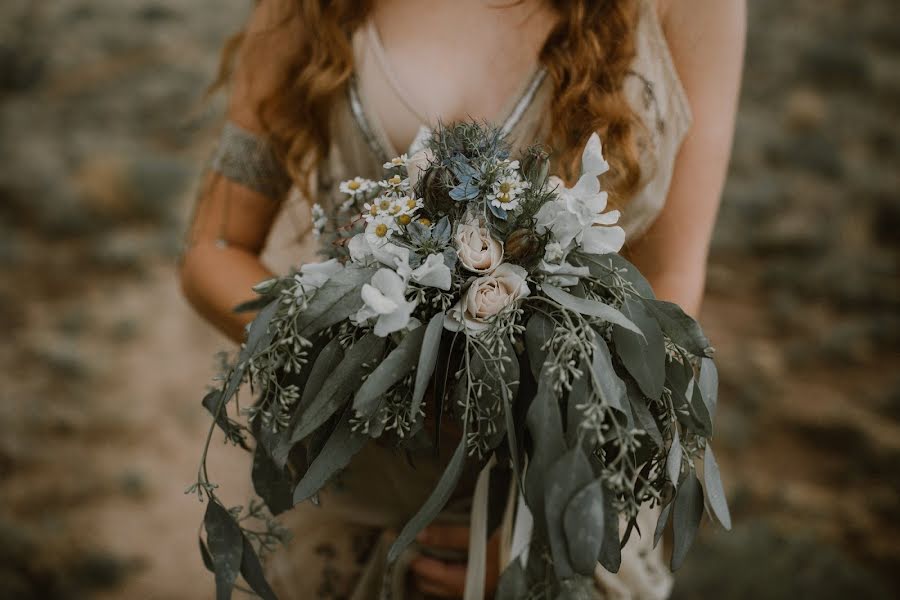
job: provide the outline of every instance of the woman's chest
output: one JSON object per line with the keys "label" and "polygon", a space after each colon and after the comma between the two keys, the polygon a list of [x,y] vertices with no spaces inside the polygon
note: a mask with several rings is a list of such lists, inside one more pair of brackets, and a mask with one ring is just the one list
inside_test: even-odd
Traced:
{"label": "woman's chest", "polygon": [[532,0],[499,5],[478,1],[443,2],[432,0],[389,0],[377,3],[368,25],[357,34],[357,72],[369,111],[374,112],[395,149],[406,148],[421,124],[472,118],[493,121],[500,121],[537,66],[540,49],[555,21],[554,15],[540,3]]}

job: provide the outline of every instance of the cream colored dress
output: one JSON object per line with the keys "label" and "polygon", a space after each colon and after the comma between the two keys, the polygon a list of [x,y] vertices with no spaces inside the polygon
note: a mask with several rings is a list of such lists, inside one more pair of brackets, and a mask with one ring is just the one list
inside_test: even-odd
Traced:
{"label": "cream colored dress", "polygon": [[[420,597],[406,588],[405,565],[417,550],[412,546],[392,571],[385,568],[385,557],[392,531],[400,529],[428,497],[452,449],[444,448],[439,459],[428,452],[412,456],[412,465],[404,454],[372,442],[357,455],[341,476],[322,493],[320,507],[305,502],[281,518],[295,539],[267,560],[267,572],[281,599],[411,600]],[[627,81],[627,92],[652,137],[642,157],[643,188],[626,206],[621,223],[629,239],[636,239],[652,224],[666,200],[676,154],[690,124],[690,111],[658,20],[654,0],[642,0],[637,35],[637,57]],[[317,177],[318,202],[337,198],[337,184],[354,176],[379,178],[384,161],[400,153],[391,144],[376,114],[366,102],[367,74],[385,66],[365,27],[355,37],[358,76],[333,112],[332,148]],[[648,510],[638,516],[643,538],[633,535],[623,551],[621,570],[614,575],[597,566],[597,598],[654,600],[668,597],[672,579],[662,559],[661,548],[651,549],[656,513]],[[296,194],[291,194],[270,236],[263,259],[277,271],[285,271],[292,265],[317,260],[308,204]],[[547,136],[547,107],[552,90],[542,71],[537,71],[510,104],[502,126],[515,150]],[[463,507],[477,473],[465,474],[456,503]]]}

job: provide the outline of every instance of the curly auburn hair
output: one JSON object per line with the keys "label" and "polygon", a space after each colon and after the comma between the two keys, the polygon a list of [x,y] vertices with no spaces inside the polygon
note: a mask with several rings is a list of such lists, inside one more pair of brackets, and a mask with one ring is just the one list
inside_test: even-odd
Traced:
{"label": "curly auburn hair", "polygon": [[[546,70],[553,86],[550,114],[550,143],[559,174],[570,183],[579,175],[581,150],[592,132],[598,132],[603,140],[606,157],[611,167],[604,180],[613,204],[622,205],[637,192],[641,179],[637,135],[642,123],[626,98],[623,85],[634,59],[638,0],[546,0],[559,17],[540,50],[539,59]],[[256,118],[298,186],[309,191],[311,175],[330,149],[330,112],[336,96],[343,93],[355,67],[351,36],[368,19],[374,0],[275,0],[278,16],[275,28],[248,35],[244,31],[231,38],[224,49],[215,89],[229,79],[236,55],[247,56],[258,45],[265,45],[267,35],[279,30],[292,44],[275,78],[263,90],[254,92]]]}

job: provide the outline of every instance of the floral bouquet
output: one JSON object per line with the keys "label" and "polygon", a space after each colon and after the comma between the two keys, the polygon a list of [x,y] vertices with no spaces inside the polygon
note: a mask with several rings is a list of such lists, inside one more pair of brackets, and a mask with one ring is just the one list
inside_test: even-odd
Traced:
{"label": "floral bouquet", "polygon": [[[654,535],[657,542],[670,521],[673,529],[673,569],[682,563],[705,509],[727,529],[731,522],[710,440],[717,395],[717,376],[710,345],[697,323],[672,303],[659,300],[636,268],[618,254],[626,237],[598,179],[608,168],[596,133],[584,147],[581,176],[572,188],[550,175],[548,152],[536,145],[515,160],[497,130],[481,124],[463,123],[439,128],[419,153],[387,162],[383,181],[355,178],[340,185],[347,198],[330,212],[314,205],[315,228],[330,259],[255,286],[260,297],[242,308],[259,310],[238,357],[203,401],[229,440],[247,447],[247,436],[255,439],[253,482],[272,515],[311,498],[373,438],[388,438],[403,448],[436,442],[424,426],[425,412],[432,409],[438,437],[442,419],[455,419],[464,433],[432,495],[400,533],[388,557],[394,559],[445,506],[468,460],[511,464],[523,511],[530,512],[532,525],[524,529],[527,552],[515,552],[499,583],[498,598],[569,597],[590,585],[597,562],[610,571],[619,569],[620,549],[634,529],[639,508],[646,504],[663,506]],[[260,596],[273,597],[259,567],[257,547],[268,551],[280,534],[276,526],[257,532],[242,528],[240,509],[228,511],[219,502],[203,461],[194,491],[209,498],[201,550],[222,594],[229,595],[239,572]],[[227,407],[245,383],[257,394],[246,427],[228,416]],[[252,503],[249,513],[260,514],[263,507]],[[620,517],[629,524],[620,538]]]}

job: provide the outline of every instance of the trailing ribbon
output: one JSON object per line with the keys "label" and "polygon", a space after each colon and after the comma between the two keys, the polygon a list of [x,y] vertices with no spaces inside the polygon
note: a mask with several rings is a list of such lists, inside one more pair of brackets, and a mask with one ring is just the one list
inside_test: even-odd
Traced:
{"label": "trailing ribbon", "polygon": [[490,459],[480,472],[477,480],[472,503],[470,522],[470,531],[466,577],[463,600],[484,600],[484,592],[486,573],[488,497],[490,476],[490,472],[497,463],[496,456],[492,455]]}

